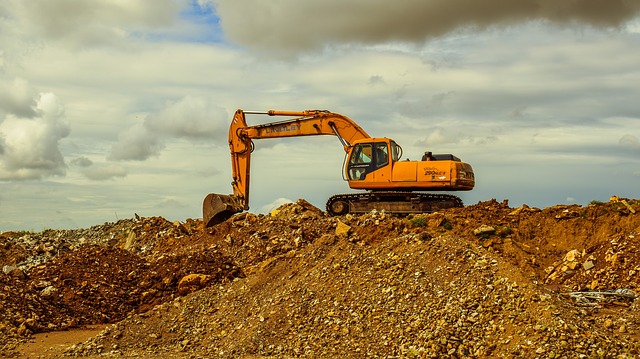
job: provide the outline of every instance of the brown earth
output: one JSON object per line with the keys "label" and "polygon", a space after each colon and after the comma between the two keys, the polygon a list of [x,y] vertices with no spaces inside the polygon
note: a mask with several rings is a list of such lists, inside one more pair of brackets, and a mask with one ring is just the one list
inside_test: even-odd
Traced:
{"label": "brown earth", "polygon": [[160,217],[127,219],[79,230],[48,230],[41,232],[5,232],[0,237],[0,358],[49,358],[62,356],[199,358],[204,357],[433,357],[618,358],[640,356],[639,274],[640,270],[640,200],[613,198],[610,202],[580,205],[559,205],[542,209],[526,207],[510,208],[507,203],[493,200],[437,213],[401,217],[375,212],[358,216],[331,217],[303,200],[280,207],[270,215],[240,214],[213,228],[204,229],[200,220],[171,223]]}

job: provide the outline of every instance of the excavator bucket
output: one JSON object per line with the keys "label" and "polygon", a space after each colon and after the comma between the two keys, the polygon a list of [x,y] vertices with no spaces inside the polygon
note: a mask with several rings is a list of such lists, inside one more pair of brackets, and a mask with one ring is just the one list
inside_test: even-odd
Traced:
{"label": "excavator bucket", "polygon": [[210,227],[223,222],[235,214],[243,211],[242,206],[238,205],[236,198],[232,195],[223,195],[210,193],[205,198],[203,204],[203,221],[206,227]]}

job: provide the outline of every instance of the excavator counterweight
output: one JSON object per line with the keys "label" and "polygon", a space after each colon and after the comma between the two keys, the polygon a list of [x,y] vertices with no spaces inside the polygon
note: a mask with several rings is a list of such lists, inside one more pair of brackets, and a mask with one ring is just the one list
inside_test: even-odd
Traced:
{"label": "excavator counterweight", "polygon": [[[460,161],[457,157],[450,154],[434,154],[426,152],[420,161],[400,160],[403,150],[396,142],[388,138],[372,138],[357,124],[346,116],[324,110],[288,111],[272,110],[265,112],[244,111],[238,108],[229,128],[229,146],[231,155],[233,195],[208,194],[203,203],[203,220],[206,228],[223,222],[235,214],[249,209],[249,190],[250,162],[254,139],[325,135],[335,135],[342,144],[346,154],[343,176],[349,183],[350,188],[369,191],[365,193],[332,196],[327,203],[327,212],[332,215],[341,215],[349,213],[363,213],[375,209],[393,213],[418,213],[462,206],[462,201],[456,196],[444,194],[436,195],[419,191],[465,191],[473,189],[476,180],[471,165]],[[246,122],[245,114],[295,117],[286,120],[250,126]]]}

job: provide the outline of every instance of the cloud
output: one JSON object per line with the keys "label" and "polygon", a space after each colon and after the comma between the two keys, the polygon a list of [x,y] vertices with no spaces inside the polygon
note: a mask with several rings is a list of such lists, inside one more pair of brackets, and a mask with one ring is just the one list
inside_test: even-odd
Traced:
{"label": "cloud", "polygon": [[634,150],[640,150],[640,142],[637,137],[628,134],[623,136],[619,139],[619,144],[627,148]]}
{"label": "cloud", "polygon": [[16,78],[10,83],[1,83],[6,81],[0,80],[1,85],[0,90],[0,116],[4,114],[12,114],[21,117],[32,117],[36,115],[35,107],[38,94],[36,90],[30,86],[26,80],[20,78]]}
{"label": "cloud", "polygon": [[72,165],[80,167],[89,167],[93,165],[93,160],[92,162],[89,158],[82,156],[77,158],[76,158],[69,162],[72,164]]}
{"label": "cloud", "polygon": [[582,23],[600,27],[616,27],[640,13],[640,4],[636,1],[614,0],[610,1],[586,0],[567,1],[547,0],[521,0],[517,1],[491,0],[480,1],[474,0],[406,0],[393,6],[383,0],[328,0],[320,2],[308,2],[293,0],[268,1],[255,0],[251,1],[213,0],[217,12],[221,19],[222,29],[230,39],[253,48],[280,53],[296,53],[320,49],[333,44],[373,44],[395,42],[421,43],[430,38],[434,38],[461,29],[483,29],[493,26],[504,26],[537,19],[541,19],[557,24]]}
{"label": "cloud", "polygon": [[154,207],[159,208],[173,208],[171,209],[179,208],[183,208],[187,207],[182,199],[178,197],[168,196],[163,196],[161,199]]}
{"label": "cloud", "polygon": [[11,180],[40,179],[47,176],[62,175],[66,173],[66,167],[63,156],[59,148],[59,141],[70,134],[70,128],[64,119],[64,108],[59,102],[55,95],[51,93],[41,93],[35,102],[34,111],[35,115],[31,118],[24,118],[13,115],[8,115],[0,125],[0,146],[2,150],[0,154],[0,180]]}
{"label": "cloud", "polygon": [[228,125],[230,118],[225,110],[202,97],[192,96],[187,96],[178,101],[168,103],[164,109],[146,116],[143,123],[135,125],[120,134],[118,138],[118,142],[113,145],[108,160],[135,160],[142,161],[154,156],[158,156],[165,146],[165,142],[170,139],[185,138],[189,140],[197,140],[208,139],[225,143],[228,135]]}
{"label": "cloud", "polygon": [[162,110],[157,113],[148,115],[145,119],[144,126],[151,132],[171,137],[196,139],[205,138],[211,138],[226,139],[228,124],[230,120],[226,110],[216,105],[212,102],[202,97],[188,96],[178,101],[170,103]]}
{"label": "cloud", "polygon": [[124,160],[131,160],[142,161],[154,156],[159,156],[160,151],[165,147],[158,135],[150,132],[144,127],[141,122],[120,133],[118,137],[118,142],[112,145],[108,159],[117,161]]}
{"label": "cloud", "polygon": [[443,144],[454,143],[458,141],[455,137],[451,135],[443,128],[439,127],[435,127],[426,131],[424,131],[430,134],[424,139],[419,140],[416,142],[416,146],[427,147],[431,147]]}
{"label": "cloud", "polygon": [[103,181],[119,177],[125,177],[127,174],[127,170],[123,166],[112,164],[94,164],[94,162],[85,156],[81,156],[70,161],[70,164],[80,168],[80,172],[88,179],[98,181]]}
{"label": "cloud", "polygon": [[32,38],[43,39],[47,41],[60,41],[72,46],[93,46],[103,44],[115,44],[120,40],[137,32],[169,25],[174,19],[180,10],[182,3],[175,0],[139,0],[135,1],[117,0],[94,0],[89,2],[81,0],[60,0],[56,1],[42,0],[21,1],[17,0],[9,0],[11,4],[1,9],[5,19],[5,24],[11,22],[15,28],[21,29],[12,31],[14,35],[20,35],[23,39]]}
{"label": "cloud", "polygon": [[121,166],[113,164],[104,164],[100,165],[94,165],[83,169],[82,172],[87,178],[91,180],[102,181],[109,180],[118,177],[126,177],[127,173],[126,169]]}

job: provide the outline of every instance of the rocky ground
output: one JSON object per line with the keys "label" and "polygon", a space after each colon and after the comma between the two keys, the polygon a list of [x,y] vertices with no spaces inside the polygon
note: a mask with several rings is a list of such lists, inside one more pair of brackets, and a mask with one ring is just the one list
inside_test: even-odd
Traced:
{"label": "rocky ground", "polygon": [[4,232],[0,237],[0,357],[24,357],[20,349],[38,333],[70,331],[101,323],[106,329],[62,349],[44,348],[38,357],[46,358],[62,356],[99,357],[231,358],[280,357],[424,357],[627,358],[640,357],[640,284],[640,200],[613,198],[608,202],[587,205],[560,205],[547,208],[509,207],[508,203],[493,200],[437,213],[400,217],[374,212],[359,216],[330,217],[303,200],[282,206],[270,215],[240,214],[213,228],[203,229],[201,221],[170,222],[160,217],[127,219],[79,230],[46,230],[42,232]]}

